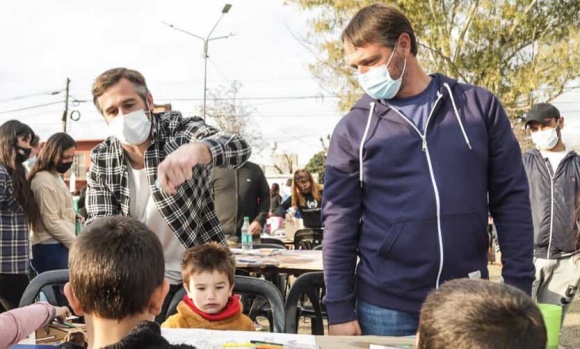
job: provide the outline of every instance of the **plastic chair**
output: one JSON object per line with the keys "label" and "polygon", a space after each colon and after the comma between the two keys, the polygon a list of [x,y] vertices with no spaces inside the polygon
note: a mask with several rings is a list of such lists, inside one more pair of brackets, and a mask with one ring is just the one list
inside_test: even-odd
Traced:
{"label": "plastic chair", "polygon": [[[265,280],[245,276],[235,275],[235,284],[233,292],[236,294],[246,295],[259,296],[265,298],[269,304],[270,308],[269,317],[271,331],[277,333],[284,333],[285,329],[284,303],[280,291],[271,283]],[[167,313],[167,317],[168,317],[177,313],[177,306],[186,293],[182,287],[174,296],[171,301]],[[248,313],[252,310],[250,309]]]}
{"label": "plastic chair", "polygon": [[261,243],[266,244],[271,244],[276,245],[282,248],[285,248],[286,250],[286,247],[283,241],[279,239],[273,238],[269,238],[265,237],[260,239]]}
{"label": "plastic chair", "polygon": [[[323,319],[327,317],[326,309],[322,303],[322,298],[325,292],[325,286],[323,272],[310,272],[302,275],[296,279],[291,288],[285,304],[286,324],[286,333],[297,333],[298,324],[300,317],[306,316],[311,318],[311,327],[312,335],[324,335],[324,326]],[[305,295],[312,305],[307,307],[302,301]]]}
{"label": "plastic chair", "polygon": [[[48,286],[58,285],[62,285],[66,284],[69,280],[69,273],[68,269],[62,269],[60,270],[55,270],[49,271],[39,274],[30,282],[22,296],[19,305],[19,307],[30,305],[34,303],[36,298],[43,289]],[[49,300],[50,303],[54,305],[59,305],[52,301]]]}
{"label": "plastic chair", "polygon": [[307,250],[312,250],[316,246],[322,244],[323,236],[323,230],[319,228],[307,228],[303,229],[297,230],[294,236],[294,245],[296,250],[300,249]]}

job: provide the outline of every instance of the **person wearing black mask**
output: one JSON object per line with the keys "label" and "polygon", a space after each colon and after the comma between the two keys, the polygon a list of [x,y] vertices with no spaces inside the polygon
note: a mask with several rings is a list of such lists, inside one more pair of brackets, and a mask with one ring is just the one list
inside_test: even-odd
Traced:
{"label": "person wearing black mask", "polygon": [[58,269],[66,269],[68,265],[68,251],[75,238],[75,212],[73,206],[73,200],[68,188],[61,175],[67,172],[72,166],[76,149],[75,140],[65,133],[57,133],[50,137],[39,154],[30,172],[29,179],[34,198],[40,210],[40,216],[37,220],[31,238],[33,258],[32,265],[38,273]]}
{"label": "person wearing black mask", "polygon": [[0,313],[18,307],[20,299],[29,282],[28,275],[29,249],[29,222],[33,223],[39,213],[28,183],[25,176],[25,170],[22,163],[28,159],[31,150],[30,142],[35,135],[32,129],[27,125],[15,120],[10,120],[0,125],[0,263]]}

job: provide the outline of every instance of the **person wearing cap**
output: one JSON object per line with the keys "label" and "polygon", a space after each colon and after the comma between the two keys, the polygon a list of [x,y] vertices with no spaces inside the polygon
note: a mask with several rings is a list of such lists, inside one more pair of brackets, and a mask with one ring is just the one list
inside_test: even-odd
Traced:
{"label": "person wearing cap", "polygon": [[576,263],[578,251],[575,246],[575,236],[578,225],[574,218],[574,211],[578,203],[580,172],[580,156],[574,151],[566,147],[562,140],[561,131],[564,126],[564,119],[557,108],[547,103],[540,103],[533,106],[526,116],[525,125],[536,147],[523,155],[523,160],[529,182],[535,243],[534,248],[534,262],[536,270],[536,276],[532,286],[532,296],[539,303],[546,303],[562,306],[565,311],[575,295],[580,279],[580,266]]}

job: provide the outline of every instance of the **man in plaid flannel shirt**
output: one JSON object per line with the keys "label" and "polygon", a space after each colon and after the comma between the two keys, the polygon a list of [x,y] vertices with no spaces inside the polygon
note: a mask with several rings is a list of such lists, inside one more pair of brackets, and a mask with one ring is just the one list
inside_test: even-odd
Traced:
{"label": "man in plaid flannel shirt", "polygon": [[86,201],[87,225],[99,217],[116,215],[131,216],[147,224],[158,236],[164,248],[167,280],[172,284],[159,320],[164,320],[164,314],[174,293],[181,287],[181,263],[185,249],[210,241],[227,244],[215,212],[210,169],[215,166],[237,168],[244,164],[252,153],[249,145],[240,136],[226,133],[207,125],[199,117],[183,118],[179,112],[172,111],[161,114],[153,114],[153,98],[146,85],[144,77],[138,71],[122,68],[107,70],[97,78],[93,85],[94,104],[106,120],[111,136],[92,150]]}

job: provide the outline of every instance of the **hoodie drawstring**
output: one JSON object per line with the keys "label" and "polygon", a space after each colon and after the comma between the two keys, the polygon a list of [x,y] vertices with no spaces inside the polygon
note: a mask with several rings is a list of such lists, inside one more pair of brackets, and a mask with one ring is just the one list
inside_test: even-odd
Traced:
{"label": "hoodie drawstring", "polygon": [[367,137],[370,126],[371,121],[373,112],[374,112],[375,102],[371,102],[370,105],[370,109],[368,115],[367,122],[359,148],[359,178],[361,189],[363,186],[363,154],[364,144]]}
{"label": "hoodie drawstring", "polygon": [[460,128],[464,137],[466,143],[470,150],[472,149],[470,142],[463,125],[457,108],[454,99],[451,89],[448,83],[443,83],[443,84],[447,89],[449,91],[449,95],[452,103],[456,118],[457,118]]}

